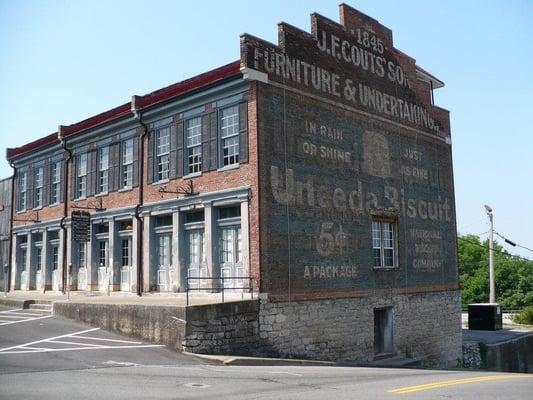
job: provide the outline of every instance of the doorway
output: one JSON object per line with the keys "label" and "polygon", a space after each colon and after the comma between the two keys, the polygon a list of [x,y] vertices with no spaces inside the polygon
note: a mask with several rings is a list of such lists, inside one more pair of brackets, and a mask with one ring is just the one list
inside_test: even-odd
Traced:
{"label": "doorway", "polygon": [[384,355],[393,353],[393,318],[392,307],[385,308],[374,309],[374,351],[375,355]]}

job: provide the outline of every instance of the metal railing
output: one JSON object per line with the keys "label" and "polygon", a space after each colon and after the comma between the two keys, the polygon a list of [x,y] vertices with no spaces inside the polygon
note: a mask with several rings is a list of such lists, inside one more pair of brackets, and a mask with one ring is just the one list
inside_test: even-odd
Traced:
{"label": "metal railing", "polygon": [[[253,277],[234,277],[230,276],[212,277],[192,277],[188,276],[186,282],[186,305],[189,306],[189,291],[203,291],[216,290],[221,292],[222,300],[223,304],[225,299],[224,294],[225,290],[242,290],[243,292],[247,289],[250,293],[251,299],[253,299]],[[198,285],[192,288],[189,281],[201,281],[206,280],[212,282],[211,286],[206,286]],[[229,281],[233,282],[238,281],[244,282],[241,286],[232,286],[228,287],[225,283]],[[248,280],[248,288],[243,284]]]}

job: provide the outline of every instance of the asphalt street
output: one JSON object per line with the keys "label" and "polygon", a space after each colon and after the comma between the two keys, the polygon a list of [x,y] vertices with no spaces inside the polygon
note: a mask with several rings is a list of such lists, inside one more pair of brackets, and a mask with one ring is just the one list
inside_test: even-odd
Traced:
{"label": "asphalt street", "polygon": [[533,391],[533,374],[510,374],[487,372],[312,366],[223,366],[180,354],[170,349],[115,334],[33,310],[15,310],[0,306],[0,399],[227,399],[358,399],[476,399],[531,399]]}

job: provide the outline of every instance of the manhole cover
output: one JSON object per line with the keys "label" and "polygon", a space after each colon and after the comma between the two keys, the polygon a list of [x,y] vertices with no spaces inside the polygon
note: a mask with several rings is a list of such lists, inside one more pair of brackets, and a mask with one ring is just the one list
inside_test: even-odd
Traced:
{"label": "manhole cover", "polygon": [[210,387],[210,385],[198,383],[186,383],[188,384],[184,384],[184,386],[194,388],[205,388]]}

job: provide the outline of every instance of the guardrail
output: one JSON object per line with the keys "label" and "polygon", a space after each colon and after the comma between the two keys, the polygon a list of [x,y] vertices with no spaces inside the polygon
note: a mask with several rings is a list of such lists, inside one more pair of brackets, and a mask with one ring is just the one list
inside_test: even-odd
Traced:
{"label": "guardrail", "polygon": [[[220,290],[222,298],[222,303],[224,303],[224,292],[227,290],[241,290],[243,291],[248,290],[250,293],[251,299],[253,299],[253,277],[226,277],[222,276],[220,277],[187,277],[186,284],[186,305],[189,306],[189,291],[199,291]],[[190,281],[205,281],[211,281],[211,285],[207,287],[202,287],[199,284],[198,287],[191,287]],[[238,281],[243,282],[242,286],[234,286],[228,287],[225,283],[229,281],[233,282]],[[244,284],[247,280],[248,284],[248,288]]]}

